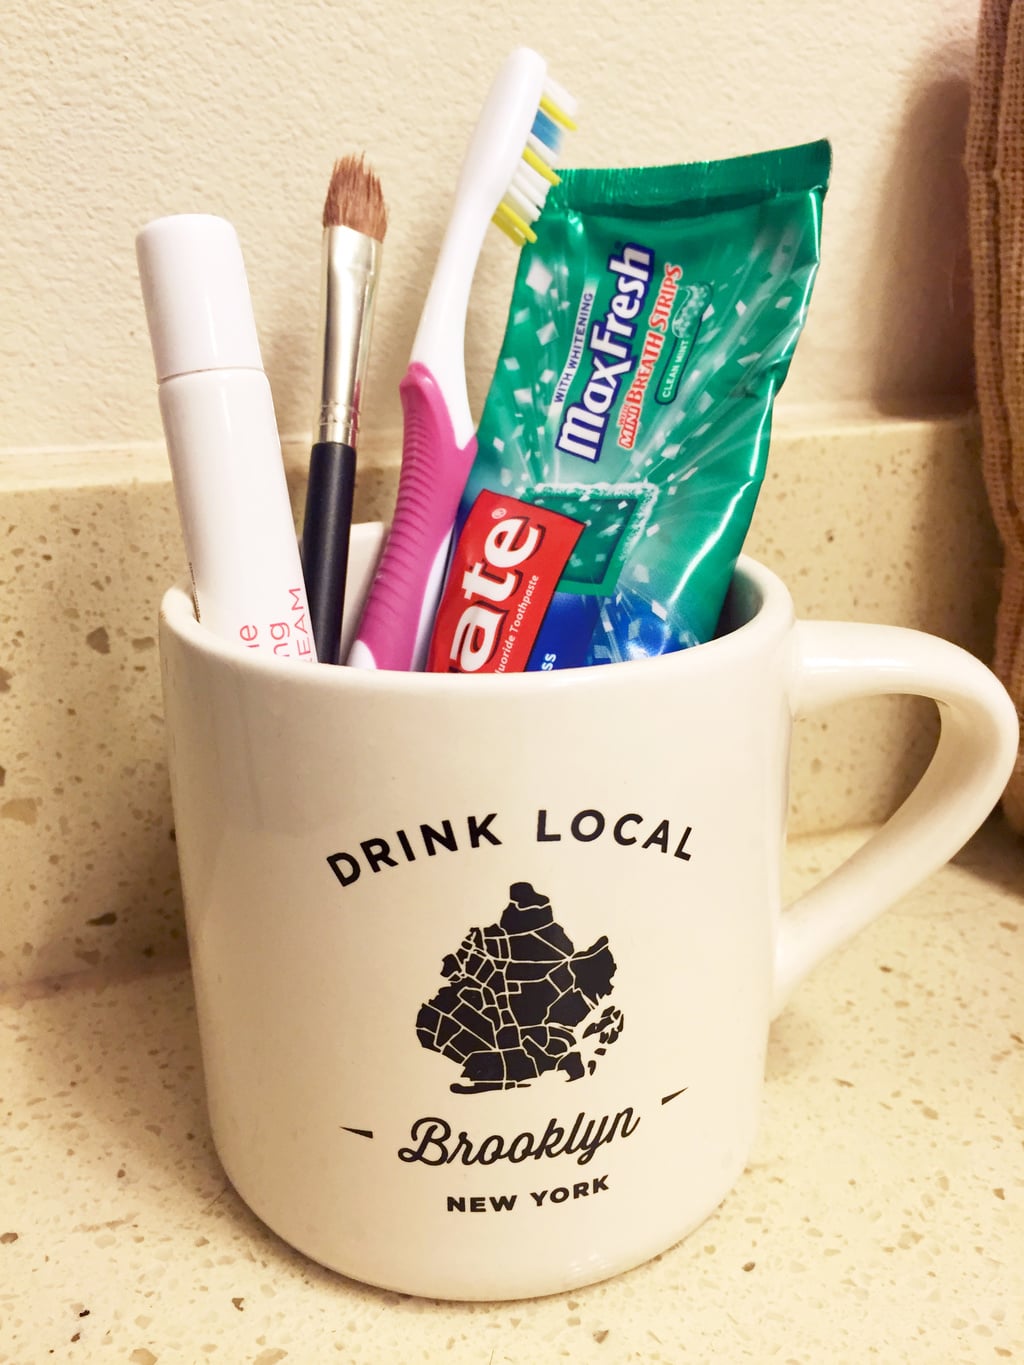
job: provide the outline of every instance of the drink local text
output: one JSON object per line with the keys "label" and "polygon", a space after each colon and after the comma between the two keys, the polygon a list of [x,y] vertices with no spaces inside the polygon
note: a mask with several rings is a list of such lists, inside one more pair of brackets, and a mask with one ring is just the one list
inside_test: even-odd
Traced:
{"label": "drink local text", "polygon": [[[407,863],[504,844],[502,824],[497,811],[481,815],[471,814],[459,819],[446,818],[432,823],[424,822],[383,835],[372,836],[327,856],[326,861],[340,884],[346,888],[366,873],[371,875]],[[669,817],[649,817],[634,811],[608,814],[597,808],[586,808],[566,817],[540,807],[533,827],[535,842],[542,844],[565,842],[592,844],[600,841],[612,846],[656,852],[687,863],[691,858],[692,827]]]}

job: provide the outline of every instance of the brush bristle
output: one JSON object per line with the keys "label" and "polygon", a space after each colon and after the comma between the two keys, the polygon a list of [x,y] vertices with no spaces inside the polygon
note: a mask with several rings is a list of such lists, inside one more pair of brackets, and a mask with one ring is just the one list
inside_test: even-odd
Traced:
{"label": "brush bristle", "polygon": [[380,181],[371,168],[366,165],[363,155],[348,155],[336,160],[324,204],[322,225],[326,228],[343,226],[383,242],[387,226],[387,212]]}
{"label": "brush bristle", "polygon": [[537,240],[531,224],[540,216],[549,188],[560,181],[553,168],[559,159],[563,130],[575,130],[574,114],[577,102],[563,89],[548,78],[525,149],[512,180],[492,220],[518,247]]}

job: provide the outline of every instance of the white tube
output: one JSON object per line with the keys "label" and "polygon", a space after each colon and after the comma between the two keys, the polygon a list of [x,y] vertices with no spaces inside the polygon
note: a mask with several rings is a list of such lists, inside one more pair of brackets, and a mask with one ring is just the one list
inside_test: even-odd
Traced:
{"label": "white tube", "polygon": [[305,589],[270,388],[262,366],[240,247],[233,228],[225,220],[203,215],[182,215],[156,220],[138,233],[137,254],[159,385],[160,406],[198,617],[202,624],[226,640],[283,658],[315,661]]}

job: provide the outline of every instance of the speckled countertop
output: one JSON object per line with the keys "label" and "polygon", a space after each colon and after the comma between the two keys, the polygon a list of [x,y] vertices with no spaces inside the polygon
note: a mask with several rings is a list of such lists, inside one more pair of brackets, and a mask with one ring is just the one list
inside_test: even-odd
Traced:
{"label": "speckled countertop", "polygon": [[[959,858],[816,971],[772,1030],[761,1133],[751,1165],[722,1207],[685,1242],[645,1266],[590,1289],[530,1302],[468,1305],[434,1303],[364,1287],[307,1261],[262,1227],[226,1183],[208,1137],[190,979],[181,962],[134,975],[92,974],[18,988],[0,998],[0,1363],[35,1365],[50,1359],[151,1365],[175,1362],[472,1362],[476,1365],[705,1361],[984,1363],[1024,1357],[1024,1160],[1024,846],[994,821]],[[844,856],[862,835],[802,838],[790,847],[787,890],[794,893]]]}

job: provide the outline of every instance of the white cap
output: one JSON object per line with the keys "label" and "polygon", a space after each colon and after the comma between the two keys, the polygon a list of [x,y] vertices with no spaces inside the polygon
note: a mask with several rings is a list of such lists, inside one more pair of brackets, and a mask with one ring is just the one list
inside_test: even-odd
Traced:
{"label": "white cap", "polygon": [[240,243],[232,225],[224,219],[210,215],[188,214],[158,218],[142,229],[136,237],[137,260],[158,380],[196,371],[263,367]]}

